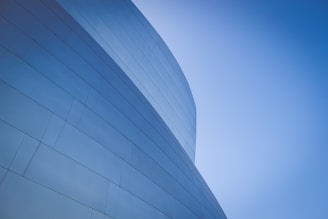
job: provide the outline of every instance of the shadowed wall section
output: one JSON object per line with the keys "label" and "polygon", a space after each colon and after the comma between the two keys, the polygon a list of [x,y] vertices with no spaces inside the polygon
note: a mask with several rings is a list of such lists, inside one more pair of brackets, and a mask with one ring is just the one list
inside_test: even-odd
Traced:
{"label": "shadowed wall section", "polygon": [[[13,219],[33,218],[37,219],[58,218],[68,219],[129,218],[151,219],[156,218],[226,218],[219,205],[171,128],[150,100],[106,49],[65,10],[57,2],[48,0],[42,1],[7,0],[0,3],[0,158],[0,218]],[[127,7],[135,9],[131,2],[124,1]],[[88,16],[98,16],[96,12]],[[144,36],[150,34],[145,31]]]}

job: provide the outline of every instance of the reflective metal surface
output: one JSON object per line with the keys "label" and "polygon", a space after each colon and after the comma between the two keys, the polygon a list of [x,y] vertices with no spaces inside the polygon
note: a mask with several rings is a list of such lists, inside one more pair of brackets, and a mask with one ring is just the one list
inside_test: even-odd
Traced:
{"label": "reflective metal surface", "polygon": [[[61,218],[65,219],[78,218],[94,219],[100,218],[225,218],[224,214],[211,192],[177,138],[176,133],[147,96],[110,54],[65,10],[57,2],[49,0],[39,1],[5,0],[0,2],[0,175],[0,218],[13,218],[17,219],[30,218]],[[114,1],[125,8],[135,8],[130,1]],[[154,36],[145,31],[135,38]],[[83,16],[98,17],[97,13],[90,13]],[[113,9],[110,14],[120,13],[117,7]],[[120,17],[120,22],[130,22],[130,20]],[[165,94],[154,93],[161,100]],[[171,90],[177,97],[182,98],[179,93]],[[178,114],[171,114],[168,105],[168,115],[177,116]],[[91,1],[80,1],[88,6]],[[130,68],[136,68],[135,63],[131,63]],[[177,72],[177,78],[184,76]],[[140,76],[139,80],[145,80],[149,80]],[[167,102],[161,102],[160,106],[164,106]],[[191,119],[188,112],[185,118]],[[182,121],[171,118],[178,123]],[[144,54],[150,55],[145,49]]]}

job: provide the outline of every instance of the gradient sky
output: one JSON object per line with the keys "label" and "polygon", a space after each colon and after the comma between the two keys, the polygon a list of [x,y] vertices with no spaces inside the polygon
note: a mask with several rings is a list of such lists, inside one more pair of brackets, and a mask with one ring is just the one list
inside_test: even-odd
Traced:
{"label": "gradient sky", "polygon": [[194,96],[197,108],[197,134],[196,165],[220,203],[228,218],[234,219],[328,219],[328,2],[312,0],[305,1],[279,0],[258,1],[254,0],[133,0],[163,38],[179,63],[187,78]]}

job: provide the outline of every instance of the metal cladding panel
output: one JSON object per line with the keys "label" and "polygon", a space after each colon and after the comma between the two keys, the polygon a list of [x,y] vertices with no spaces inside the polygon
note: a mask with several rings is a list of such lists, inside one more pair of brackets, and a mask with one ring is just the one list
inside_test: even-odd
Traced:
{"label": "metal cladding panel", "polygon": [[[19,0],[3,0],[0,4],[0,180],[0,218],[12,218],[16,219],[31,218],[39,219],[50,218],[90,218],[94,219],[123,218],[225,218],[224,213],[182,146],[176,132],[163,117],[154,104],[105,48],[58,3],[52,0],[31,1]],[[136,13],[134,6],[128,1],[116,2],[118,7],[111,8],[108,12],[117,18],[123,18],[118,13],[125,8],[123,14],[129,15],[129,19],[120,21],[126,25]],[[158,35],[149,33],[149,26],[132,40],[133,33],[124,36],[126,41],[134,42]],[[144,51],[144,55],[151,56],[158,50],[151,47]],[[182,98],[186,95],[172,90],[177,96],[172,99]],[[83,15],[97,18],[98,14],[89,12]],[[154,60],[153,67],[161,69],[161,64]],[[132,61],[128,67],[140,70]],[[153,72],[163,78],[164,72]],[[90,1],[81,1],[81,4],[89,5]],[[113,1],[109,1],[104,6],[109,7]],[[155,92],[159,99],[165,97]],[[167,62],[173,57],[168,54]],[[131,50],[140,50],[131,46]],[[141,76],[138,80],[147,80]]]}
{"label": "metal cladding panel", "polygon": [[188,84],[178,64],[165,44],[160,37],[134,5],[129,0],[97,0],[89,1],[73,0],[69,1],[63,0],[57,0],[99,44],[113,59],[134,83],[152,105],[173,133],[193,162],[195,157],[196,111],[194,101]]}

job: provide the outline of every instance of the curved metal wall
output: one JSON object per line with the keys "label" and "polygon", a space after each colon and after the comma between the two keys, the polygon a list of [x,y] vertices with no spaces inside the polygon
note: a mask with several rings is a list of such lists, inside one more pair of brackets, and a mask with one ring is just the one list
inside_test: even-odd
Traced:
{"label": "curved metal wall", "polygon": [[148,219],[157,218],[226,218],[219,205],[199,173],[172,132],[157,111],[135,84],[108,54],[59,4],[51,0],[34,1],[18,0],[2,0],[0,6],[0,218],[13,219],[32,218],[36,219],[53,218],[71,219],[126,218]]}
{"label": "curved metal wall", "polygon": [[177,62],[165,44],[157,33],[130,0],[57,0],[116,62],[129,77],[150,102],[169,127],[173,132],[191,159],[194,161],[195,155],[196,113],[193,97],[188,84]]}

